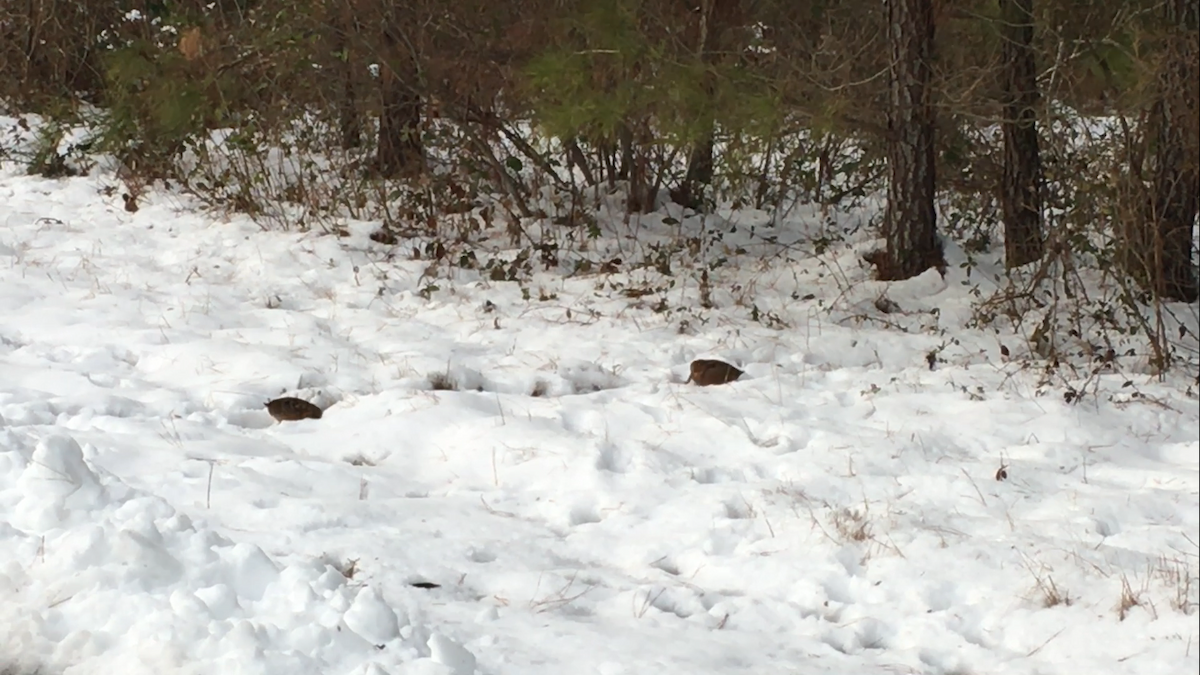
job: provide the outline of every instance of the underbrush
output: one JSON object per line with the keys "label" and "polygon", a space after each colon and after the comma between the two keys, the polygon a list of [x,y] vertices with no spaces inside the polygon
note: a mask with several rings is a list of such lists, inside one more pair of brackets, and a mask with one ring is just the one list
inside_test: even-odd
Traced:
{"label": "underbrush", "polygon": [[[951,333],[966,327],[994,340],[996,352],[979,357],[1037,372],[1042,388],[1079,402],[1108,375],[1127,378],[1128,395],[1136,397],[1136,378],[1181,373],[1190,396],[1196,393],[1195,373],[1200,366],[1196,304],[1159,302],[1118,264],[1123,242],[1110,206],[1121,203],[1121,184],[1109,179],[1120,160],[1121,126],[1104,122],[1070,124],[1048,152],[1052,165],[1069,165],[1079,180],[1051,182],[1047,255],[1039,262],[1013,270],[1003,269],[1003,236],[994,200],[988,193],[945,189],[938,198],[943,235],[950,245],[948,283],[958,286],[970,312],[948,313],[920,297],[920,282],[876,282],[864,257],[880,245],[882,171],[857,144],[799,133],[773,144],[787,168],[750,179],[732,166],[771,165],[751,149],[721,145],[726,163],[711,191],[711,206],[699,210],[678,205],[663,186],[649,211],[630,209],[630,182],[616,179],[587,185],[580,170],[556,159],[565,149],[527,125],[484,137],[479,128],[435,119],[425,131],[428,171],[410,179],[382,180],[370,170],[371,146],[341,150],[335,129],[315,115],[298,115],[280,132],[255,131],[255,124],[188,136],[166,166],[139,167],[112,153],[112,112],[81,109],[68,122],[25,116],[4,123],[2,156],[50,179],[93,172],[132,209],[151,191],[183,190],[218,212],[245,212],[267,230],[299,229],[346,237],[348,222],[373,222],[372,246],[381,265],[400,259],[424,261],[419,293],[429,299],[466,280],[516,284],[528,303],[554,302],[561,283],[586,281],[594,293],[652,313],[684,333],[729,313],[775,330],[793,330],[819,321],[868,322],[949,341]],[[655,183],[667,186],[684,167],[679,161],[663,163]],[[940,348],[931,351],[930,368],[941,359]],[[984,160],[965,160],[965,172]]]}

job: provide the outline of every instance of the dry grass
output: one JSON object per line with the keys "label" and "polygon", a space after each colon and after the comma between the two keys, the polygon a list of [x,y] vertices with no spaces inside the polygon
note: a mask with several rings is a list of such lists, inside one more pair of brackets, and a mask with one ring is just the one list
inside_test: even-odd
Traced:
{"label": "dry grass", "polygon": [[1043,607],[1048,608],[1054,607],[1060,605],[1070,606],[1072,603],[1072,598],[1063,590],[1058,587],[1052,576],[1047,575],[1044,577],[1036,577],[1036,587],[1041,596],[1041,603]]}
{"label": "dry grass", "polygon": [[849,508],[845,508],[833,512],[830,519],[835,530],[844,541],[863,542],[871,539],[871,529],[865,513]]}
{"label": "dry grass", "polygon": [[458,391],[460,387],[455,378],[447,371],[441,371],[428,374],[427,378],[432,389],[436,391]]}
{"label": "dry grass", "polygon": [[1134,608],[1141,607],[1148,609],[1156,618],[1157,614],[1153,606],[1146,597],[1147,587],[1145,583],[1135,590],[1128,577],[1123,573],[1120,578],[1121,584],[1120,596],[1116,606],[1116,610],[1119,620],[1124,621]]}
{"label": "dry grass", "polygon": [[529,602],[529,608],[536,613],[541,613],[566,607],[596,588],[596,583],[584,583],[582,589],[575,586],[579,574],[576,572],[566,579],[561,587],[543,596],[539,597],[543,577],[539,577],[538,584],[534,595]]}
{"label": "dry grass", "polygon": [[1057,584],[1045,566],[1035,569],[1028,560],[1026,566],[1034,577],[1035,583],[1035,591],[1040,601],[1041,606],[1045,608],[1052,608],[1060,605],[1069,606],[1073,603],[1073,598]]}
{"label": "dry grass", "polygon": [[1170,607],[1185,615],[1192,615],[1198,610],[1197,593],[1197,573],[1183,560],[1162,556],[1151,569],[1151,576],[1158,579],[1168,590]]}

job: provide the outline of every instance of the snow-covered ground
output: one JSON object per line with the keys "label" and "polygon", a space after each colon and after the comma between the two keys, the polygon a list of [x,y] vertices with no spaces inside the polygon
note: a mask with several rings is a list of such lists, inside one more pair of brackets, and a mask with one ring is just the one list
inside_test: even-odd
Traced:
{"label": "snow-covered ground", "polygon": [[[1019,338],[962,329],[971,299],[957,269],[885,287],[917,330],[897,331],[872,305],[885,286],[869,280],[852,249],[718,273],[713,310],[696,310],[694,285],[636,299],[601,284],[650,277],[646,269],[615,275],[539,272],[524,286],[461,269],[453,281],[422,276],[431,262],[369,240],[372,224],[348,223],[348,237],[262,231],[248,219],[207,214],[182,194],[154,192],[127,214],[111,175],[45,180],[8,163],[0,181],[0,662],[54,674],[386,675],[927,674],[1179,674],[1198,671],[1199,409],[1187,378],[1101,374],[1074,405],[999,348],[1018,350]],[[691,359],[724,358],[747,370],[738,383],[706,388],[683,384]],[[262,403],[286,393],[327,407],[321,419],[275,424]]]}

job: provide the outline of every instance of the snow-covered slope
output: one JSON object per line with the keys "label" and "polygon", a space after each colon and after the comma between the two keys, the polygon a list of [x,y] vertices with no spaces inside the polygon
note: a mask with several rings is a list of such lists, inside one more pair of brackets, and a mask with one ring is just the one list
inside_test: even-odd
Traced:
{"label": "snow-covered slope", "polygon": [[[949,330],[904,333],[877,322],[836,321],[822,308],[851,292],[868,307],[881,286],[852,269],[850,290],[820,277],[816,259],[745,271],[741,283],[790,328],[768,328],[722,289],[711,313],[673,313],[596,287],[603,276],[541,273],[526,288],[467,271],[431,290],[423,262],[368,240],[371,225],[350,223],[347,237],[263,232],[248,220],[207,215],[180,195],[152,194],[130,215],[102,176],[56,180],[22,176],[9,164],[0,184],[0,660],[64,674],[469,675],[820,674],[1186,673],[1200,665],[1196,620],[1200,410],[1179,384],[1101,374],[1087,399],[1071,405],[997,351],[1002,338],[959,330],[970,299],[962,287],[933,273],[891,287],[890,298]],[[736,384],[704,388],[683,384],[690,359],[729,359],[747,371]],[[261,404],[280,394],[303,396],[327,408],[321,419],[275,424]],[[672,306],[684,304],[685,290],[665,295]]]}

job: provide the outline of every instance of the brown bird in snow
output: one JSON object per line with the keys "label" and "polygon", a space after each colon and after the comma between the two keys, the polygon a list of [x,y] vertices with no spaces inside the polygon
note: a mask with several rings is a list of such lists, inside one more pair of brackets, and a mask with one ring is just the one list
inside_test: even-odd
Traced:
{"label": "brown bird in snow", "polygon": [[727,363],[718,360],[700,359],[692,362],[690,368],[690,375],[686,383],[694,382],[700,386],[720,385],[735,381],[743,374],[741,370]]}
{"label": "brown bird in snow", "polygon": [[290,421],[296,421],[306,419],[321,419],[323,410],[308,401],[293,397],[282,397],[271,401],[265,404],[270,415],[279,422]]}

